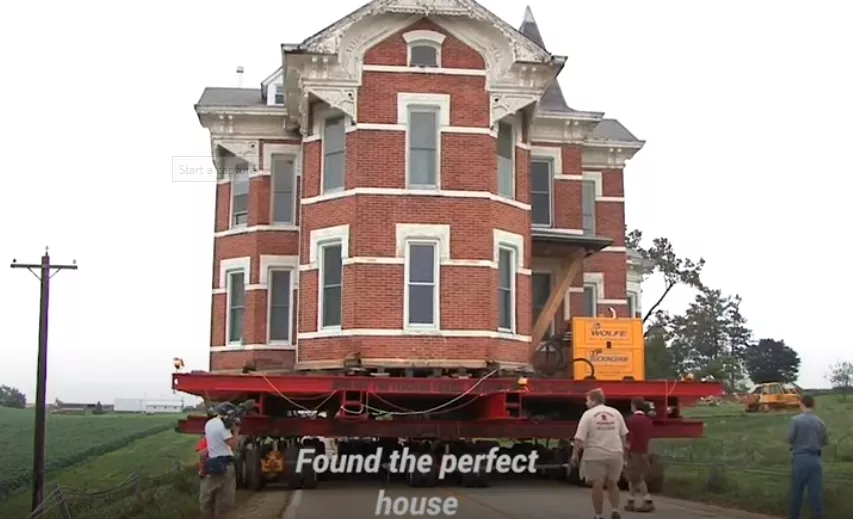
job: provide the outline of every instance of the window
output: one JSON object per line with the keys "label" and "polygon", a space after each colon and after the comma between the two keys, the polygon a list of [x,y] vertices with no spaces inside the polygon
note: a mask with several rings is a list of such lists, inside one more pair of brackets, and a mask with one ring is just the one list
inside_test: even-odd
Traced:
{"label": "window", "polygon": [[511,249],[505,248],[501,248],[499,252],[498,268],[499,278],[498,294],[499,320],[498,329],[505,331],[515,332],[515,277],[516,272],[515,263],[515,252]]}
{"label": "window", "polygon": [[597,289],[597,285],[593,284],[585,284],[583,288],[584,312],[586,317],[597,317],[597,302],[598,298]]}
{"label": "window", "polygon": [[326,118],[323,137],[323,193],[344,189],[346,130],[344,116]]}
{"label": "window", "polygon": [[284,105],[284,89],[283,85],[275,85],[274,104],[277,105]]}
{"label": "window", "polygon": [[288,270],[271,270],[269,278],[268,297],[270,298],[269,305],[269,341],[290,343],[291,313],[291,272]]}
{"label": "window", "polygon": [[245,275],[243,271],[233,271],[227,274],[227,306],[228,310],[227,323],[227,339],[229,344],[237,344],[242,343],[243,335],[243,324],[245,309]]}
{"label": "window", "polygon": [[294,217],[295,193],[294,186],[295,182],[294,175],[295,170],[293,157],[278,155],[272,155],[272,191],[273,223],[286,223],[290,224],[294,223]]}
{"label": "window", "polygon": [[507,122],[499,122],[497,143],[498,151],[498,194],[508,198],[514,198],[514,132],[512,124]]}
{"label": "window", "polygon": [[321,314],[320,319],[321,328],[335,328],[341,326],[342,316],[342,245],[338,243],[325,245],[321,249],[320,282],[321,286],[320,297],[321,301],[319,306]]}
{"label": "window", "polygon": [[410,188],[437,188],[438,142],[439,138],[438,127],[438,108],[421,108],[413,107],[409,109],[408,120],[409,174],[408,184]]}
{"label": "window", "polygon": [[630,318],[637,318],[641,316],[639,316],[638,299],[636,292],[628,292],[627,296],[628,314]]}
{"label": "window", "polygon": [[[533,273],[531,278],[532,288],[532,316],[534,325],[542,312],[550,296],[552,287],[552,275],[549,273]],[[553,334],[554,324],[553,319],[549,326]]]}
{"label": "window", "polygon": [[438,247],[435,242],[425,242],[413,241],[407,243],[407,249],[405,269],[406,281],[406,326],[419,327],[438,328],[438,315],[439,293],[438,289],[439,263],[437,255]]}
{"label": "window", "polygon": [[552,194],[551,190],[552,186],[552,164],[550,160],[533,160],[531,163],[531,192],[532,214],[532,225],[537,226],[550,227],[552,224]]}
{"label": "window", "polygon": [[596,194],[596,186],[594,181],[582,181],[582,203],[583,227],[584,233],[590,235],[595,234],[596,222],[595,206]]}
{"label": "window", "polygon": [[426,42],[417,42],[412,44],[409,49],[409,65],[419,67],[439,67],[439,49],[436,45]]}
{"label": "window", "polygon": [[248,221],[249,188],[250,182],[248,168],[244,166],[237,168],[235,176],[231,183],[231,227],[247,225]]}

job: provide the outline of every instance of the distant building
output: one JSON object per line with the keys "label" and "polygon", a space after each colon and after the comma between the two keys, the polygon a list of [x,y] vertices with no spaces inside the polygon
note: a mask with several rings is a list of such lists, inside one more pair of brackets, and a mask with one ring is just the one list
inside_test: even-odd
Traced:
{"label": "distant building", "polygon": [[156,414],[163,413],[178,413],[182,412],[184,406],[182,400],[126,399],[115,399],[115,412]]}
{"label": "distant building", "polygon": [[184,407],[182,401],[150,401],[145,403],[145,414],[166,413],[181,413]]}

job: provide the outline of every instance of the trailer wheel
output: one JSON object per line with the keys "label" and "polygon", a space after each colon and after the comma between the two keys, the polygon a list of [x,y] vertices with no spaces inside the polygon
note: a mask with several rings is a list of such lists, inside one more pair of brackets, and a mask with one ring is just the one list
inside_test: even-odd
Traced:
{"label": "trailer wheel", "polygon": [[297,464],[299,452],[302,447],[298,444],[292,444],[287,447],[284,452],[285,468],[285,478],[286,484],[289,489],[299,489],[302,485],[302,472],[297,470]]}
{"label": "trailer wheel", "polygon": [[246,480],[244,471],[245,465],[244,459],[244,455],[242,452],[237,456],[235,456],[234,463],[235,472],[236,480],[236,487],[239,489],[246,489]]}
{"label": "trailer wheel", "polygon": [[261,469],[261,452],[257,445],[253,444],[246,445],[244,468],[246,488],[252,491],[258,491],[262,490],[266,482],[265,477]]}
{"label": "trailer wheel", "polygon": [[313,465],[309,465],[304,467],[301,473],[301,485],[303,489],[313,489],[317,488],[318,484],[318,480],[316,472],[314,470]]}
{"label": "trailer wheel", "polygon": [[650,470],[646,481],[648,489],[650,493],[659,493],[663,488],[665,476],[665,465],[662,457],[656,454],[650,454]]}

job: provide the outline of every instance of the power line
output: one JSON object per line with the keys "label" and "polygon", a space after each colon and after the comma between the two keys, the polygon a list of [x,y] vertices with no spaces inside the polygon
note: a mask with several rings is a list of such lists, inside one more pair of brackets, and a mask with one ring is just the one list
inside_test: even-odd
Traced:
{"label": "power line", "polygon": [[36,511],[43,501],[45,459],[46,399],[48,336],[48,326],[50,279],[61,270],[77,270],[76,260],[71,265],[51,264],[48,247],[45,247],[45,253],[38,264],[25,264],[12,260],[11,269],[28,269],[40,282],[40,297],[37,378],[33,462],[32,511]]}

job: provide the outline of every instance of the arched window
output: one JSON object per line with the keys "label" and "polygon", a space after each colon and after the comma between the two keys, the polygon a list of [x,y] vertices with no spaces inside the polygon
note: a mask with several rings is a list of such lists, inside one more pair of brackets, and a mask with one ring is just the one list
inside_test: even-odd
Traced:
{"label": "arched window", "polygon": [[431,42],[418,42],[413,44],[410,46],[409,57],[409,66],[426,67],[439,67],[439,47]]}
{"label": "arched window", "polygon": [[408,65],[411,67],[425,67],[434,68],[441,67],[441,49],[446,36],[439,32],[427,30],[416,30],[405,33],[403,37],[408,45]]}

